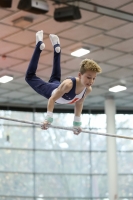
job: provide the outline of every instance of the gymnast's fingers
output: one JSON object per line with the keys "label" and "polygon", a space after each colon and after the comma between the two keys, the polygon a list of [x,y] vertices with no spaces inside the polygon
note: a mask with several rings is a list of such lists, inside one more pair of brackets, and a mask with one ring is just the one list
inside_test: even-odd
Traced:
{"label": "gymnast's fingers", "polygon": [[49,128],[49,123],[46,121],[45,121],[41,123],[41,129],[46,130]]}
{"label": "gymnast's fingers", "polygon": [[73,128],[73,131],[75,135],[79,135],[81,131],[81,128]]}

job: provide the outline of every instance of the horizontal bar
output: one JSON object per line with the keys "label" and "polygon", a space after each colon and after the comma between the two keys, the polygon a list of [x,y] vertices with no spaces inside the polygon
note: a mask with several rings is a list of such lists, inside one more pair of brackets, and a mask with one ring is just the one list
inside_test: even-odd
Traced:
{"label": "horizontal bar", "polygon": [[[88,133],[97,135],[108,136],[117,138],[128,139],[133,140],[133,137],[124,136],[115,134],[106,133],[94,132],[83,130],[82,129],[82,133]],[[42,123],[30,121],[22,120],[15,119],[3,117],[0,116],[0,119],[12,121],[23,123],[30,124],[36,126],[40,126],[40,128]],[[58,129],[65,130],[73,131],[73,128],[71,127],[64,127],[52,125],[50,125],[50,128],[54,128]]]}

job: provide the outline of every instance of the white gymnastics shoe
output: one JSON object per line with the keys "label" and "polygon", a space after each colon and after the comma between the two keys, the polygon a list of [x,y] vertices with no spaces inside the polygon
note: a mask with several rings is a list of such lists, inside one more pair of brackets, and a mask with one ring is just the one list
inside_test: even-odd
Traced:
{"label": "white gymnastics shoe", "polygon": [[[40,41],[44,42],[43,41],[43,30],[39,31],[36,33],[36,44]],[[43,42],[40,46],[40,50],[43,50],[45,48],[45,44]]]}
{"label": "white gymnastics shoe", "polygon": [[[57,44],[61,45],[60,44],[59,37],[57,35],[51,34],[50,33],[49,37],[53,46]],[[58,54],[60,51],[60,46],[56,46],[58,47],[55,47],[55,50]]]}

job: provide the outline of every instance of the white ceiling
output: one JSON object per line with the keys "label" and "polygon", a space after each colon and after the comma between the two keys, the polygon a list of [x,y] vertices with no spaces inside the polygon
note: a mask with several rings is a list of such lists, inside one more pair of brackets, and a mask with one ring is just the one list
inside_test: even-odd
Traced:
{"label": "white ceiling", "polygon": [[[40,30],[44,30],[44,40],[46,47],[44,51],[42,52],[39,64],[37,75],[48,81],[51,72],[53,55],[53,49],[49,37],[49,33],[57,34],[60,38],[62,50],[61,64],[62,70],[62,80],[68,76],[77,76],[80,62],[85,58],[90,58],[95,60],[101,66],[103,73],[98,76],[93,87],[93,91],[85,100],[84,108],[91,109],[104,108],[104,100],[109,95],[114,96],[117,108],[118,109],[133,109],[133,23],[128,21],[119,19],[93,12],[81,9],[82,19],[68,22],[56,22],[53,18],[54,8],[59,7],[49,0],[48,0],[49,8],[49,12],[44,15],[37,15],[17,9],[17,7],[19,0],[13,0],[12,8],[0,8],[0,74],[3,69],[7,71],[14,76],[14,80],[8,83],[0,84],[0,105],[13,106],[46,108],[47,100],[38,94],[33,90],[30,87],[25,81],[25,73],[35,47],[35,33]],[[128,12],[129,14],[133,14],[133,0],[89,0],[87,1],[93,3],[120,11]],[[75,48],[76,45],[84,45],[91,49],[91,53],[84,57],[78,58],[73,57],[70,55],[71,49]],[[109,86],[119,82],[120,80],[125,80],[127,87],[127,91],[116,93],[110,93],[108,90]],[[33,18],[33,22],[23,28],[15,26],[12,21],[23,16]],[[56,108],[71,108],[71,106],[63,105],[57,105]]]}

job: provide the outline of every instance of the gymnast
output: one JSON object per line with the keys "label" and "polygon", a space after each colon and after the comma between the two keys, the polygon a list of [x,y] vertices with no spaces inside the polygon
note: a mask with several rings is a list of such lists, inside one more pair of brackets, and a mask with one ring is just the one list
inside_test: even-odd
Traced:
{"label": "gymnast", "polygon": [[73,130],[74,134],[78,135],[82,130],[81,127],[81,115],[83,107],[83,103],[88,94],[92,91],[92,86],[96,78],[97,74],[101,72],[101,68],[100,67],[97,63],[90,59],[85,59],[81,62],[79,71],[77,77],[69,77],[65,79],[62,83],[60,82],[61,78],[60,60],[61,54],[61,50],[59,38],[57,35],[51,34],[49,35],[54,51],[53,67],[51,76],[48,82],[43,81],[43,80],[36,76],[36,72],[39,60],[40,55],[42,51],[45,47],[45,45],[43,42],[43,31],[41,30],[36,33],[36,47],[35,49],[27,70],[25,78],[26,82],[38,93],[48,99],[47,108],[47,114],[41,127],[44,130],[48,130],[49,126],[53,121],[53,115],[54,105],[55,103],[64,104],[74,104],[74,111]]}

